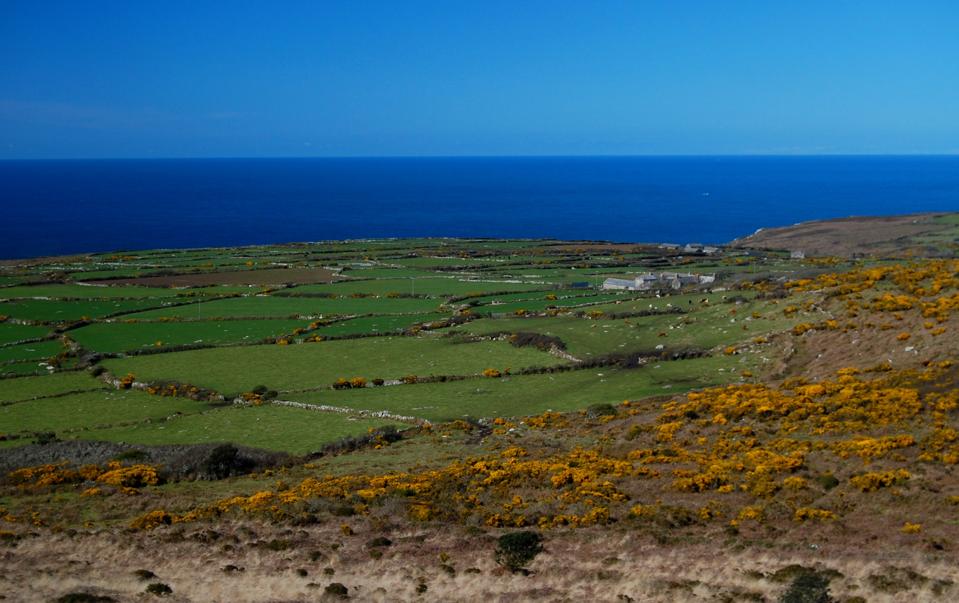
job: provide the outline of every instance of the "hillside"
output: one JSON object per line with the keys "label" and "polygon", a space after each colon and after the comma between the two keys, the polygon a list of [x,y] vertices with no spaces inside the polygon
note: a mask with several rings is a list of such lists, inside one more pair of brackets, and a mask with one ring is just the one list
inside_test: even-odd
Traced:
{"label": "hillside", "polygon": [[959,214],[938,213],[900,216],[856,217],[806,222],[790,226],[774,228],[765,228],[753,234],[733,241],[730,246],[753,249],[801,251],[810,256],[867,257],[948,257],[955,255],[959,237]]}
{"label": "hillside", "polygon": [[[0,380],[0,532],[4,545],[0,590],[12,600],[148,600],[166,584],[172,601],[444,600],[751,601],[881,601],[955,599],[959,556],[959,387],[959,260],[952,258],[845,260],[834,257],[791,260],[783,252],[684,254],[671,248],[556,241],[419,240],[354,242],[217,250],[136,252],[120,257],[81,256],[60,264],[21,262],[3,273],[4,379]],[[651,271],[716,274],[715,283],[654,290],[602,290],[596,283]],[[495,553],[504,535],[525,532],[541,537],[544,551],[511,565]],[[278,268],[310,276],[304,283],[273,283]],[[197,280],[191,288],[159,286],[159,276]],[[252,287],[261,268],[272,278]]]}

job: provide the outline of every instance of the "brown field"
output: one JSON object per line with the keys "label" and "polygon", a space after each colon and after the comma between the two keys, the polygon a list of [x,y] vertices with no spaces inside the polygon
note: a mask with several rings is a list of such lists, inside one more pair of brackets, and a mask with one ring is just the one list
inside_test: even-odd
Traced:
{"label": "brown field", "polygon": [[322,268],[278,268],[274,269],[250,270],[185,274],[89,281],[90,284],[103,285],[133,285],[157,287],[188,287],[231,284],[238,285],[279,285],[287,283],[312,284],[332,282],[336,277],[335,272]]}
{"label": "brown field", "polygon": [[802,250],[808,255],[850,257],[858,255],[902,255],[909,252],[922,254],[922,250],[909,245],[909,238],[942,231],[948,229],[948,225],[932,221],[945,214],[914,214],[914,215],[879,217],[852,217],[833,220],[807,222],[786,227],[763,229],[756,233],[733,241],[730,246],[760,249]]}

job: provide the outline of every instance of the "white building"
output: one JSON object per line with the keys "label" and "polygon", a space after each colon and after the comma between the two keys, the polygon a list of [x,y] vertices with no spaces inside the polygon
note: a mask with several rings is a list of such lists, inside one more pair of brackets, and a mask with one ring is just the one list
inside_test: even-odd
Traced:
{"label": "white building", "polygon": [[634,280],[613,278],[607,278],[602,285],[602,289],[611,290],[630,290],[634,288],[635,282]]}
{"label": "white building", "polygon": [[651,273],[645,273],[638,275],[632,279],[608,278],[603,282],[602,289],[609,290],[631,290],[642,291],[660,288],[669,288],[678,290],[684,287],[709,284],[714,283],[716,279],[716,274],[704,275],[690,273],[662,272],[657,274]]}

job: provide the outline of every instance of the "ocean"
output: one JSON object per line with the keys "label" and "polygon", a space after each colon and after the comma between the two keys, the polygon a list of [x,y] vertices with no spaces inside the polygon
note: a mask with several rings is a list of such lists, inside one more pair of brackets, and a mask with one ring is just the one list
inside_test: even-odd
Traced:
{"label": "ocean", "polygon": [[663,157],[359,158],[104,160],[42,160],[0,161],[0,258],[130,249],[223,246],[352,238],[429,236],[597,239],[629,242],[722,243],[762,228],[831,217],[959,210],[959,156],[845,156],[795,157],[743,156]]}

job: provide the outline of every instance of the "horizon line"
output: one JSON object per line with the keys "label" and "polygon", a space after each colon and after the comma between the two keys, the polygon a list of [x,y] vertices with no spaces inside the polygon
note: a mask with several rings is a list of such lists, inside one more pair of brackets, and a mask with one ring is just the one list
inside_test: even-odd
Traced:
{"label": "horizon line", "polygon": [[928,153],[920,152],[880,153],[687,153],[635,153],[561,154],[454,154],[444,155],[434,154],[412,155],[267,155],[260,156],[246,155],[203,155],[118,157],[114,156],[79,157],[40,157],[0,158],[0,162],[65,161],[138,161],[197,160],[306,160],[325,159],[329,160],[368,159],[500,159],[601,158],[769,158],[864,157],[885,158],[908,157],[959,157],[959,151],[953,152]]}

